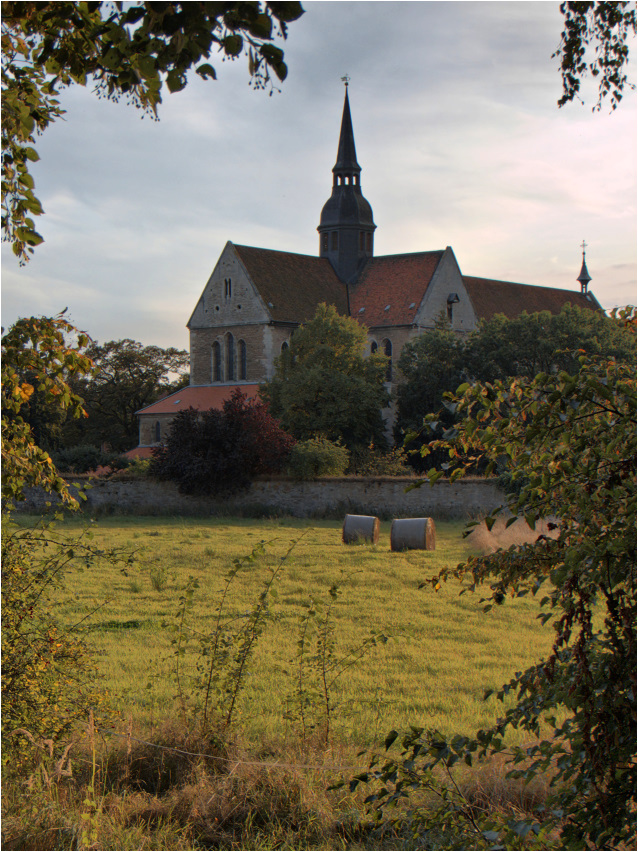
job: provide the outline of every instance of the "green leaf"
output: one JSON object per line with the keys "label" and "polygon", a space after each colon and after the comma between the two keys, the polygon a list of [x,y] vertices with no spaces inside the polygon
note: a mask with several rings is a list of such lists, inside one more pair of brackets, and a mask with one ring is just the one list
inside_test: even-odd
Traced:
{"label": "green leaf", "polygon": [[215,69],[211,65],[206,63],[196,68],[196,71],[202,78],[207,79],[207,78],[216,79],[216,74]]}
{"label": "green leaf", "polygon": [[224,50],[226,54],[234,57],[239,55],[243,48],[243,38],[235,33],[224,38],[223,43]]}
{"label": "green leaf", "polygon": [[186,83],[186,79],[179,72],[172,70],[167,76],[166,81],[169,89],[171,93],[173,93],[181,90],[185,87]]}

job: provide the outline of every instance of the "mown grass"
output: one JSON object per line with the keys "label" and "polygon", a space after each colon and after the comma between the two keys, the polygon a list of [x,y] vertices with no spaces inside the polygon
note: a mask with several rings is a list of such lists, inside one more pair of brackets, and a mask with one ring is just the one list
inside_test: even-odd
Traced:
{"label": "mown grass", "polygon": [[[12,782],[5,787],[3,848],[201,849],[396,849],[415,848],[407,820],[378,830],[365,818],[364,789],[328,791],[330,783],[365,769],[367,759],[360,750],[381,749],[385,733],[415,724],[468,735],[491,724],[504,707],[494,699],[483,701],[483,689],[501,685],[517,670],[545,655],[551,643],[551,628],[539,625],[535,602],[522,598],[483,614],[479,593],[459,595],[459,585],[446,585],[438,592],[417,586],[446,565],[455,565],[469,554],[460,523],[437,523],[437,550],[390,552],[390,523],[382,523],[379,544],[343,545],[340,522],[330,521],[108,517],[92,526],[93,545],[134,551],[135,561],[123,572],[84,566],[69,571],[55,608],[69,629],[83,632],[96,657],[100,679],[116,712],[109,731],[99,728],[76,745],[73,779],[60,778],[24,796],[24,788]],[[203,734],[197,722],[202,710],[190,679],[198,659],[198,636],[212,632],[227,569],[263,542],[266,552],[240,569],[227,599],[227,616],[241,621],[251,610],[271,569],[284,560],[270,619],[252,655],[231,727]],[[307,680],[306,728],[301,725],[295,696],[300,615],[310,599],[334,607],[333,653],[337,660],[359,652],[372,630],[387,637],[346,668],[330,689],[330,737],[326,738],[326,715],[321,692]],[[542,782],[533,795],[504,780],[503,767],[463,770],[458,777],[474,804],[520,813],[543,796]],[[175,631],[181,596],[192,577],[199,581],[181,633]],[[181,715],[174,640],[181,635],[186,654],[179,657],[181,689],[189,713]],[[79,532],[85,522],[72,517],[58,525],[70,533]],[[445,833],[424,848],[448,848]],[[339,594],[333,599],[328,591],[337,585]]]}
{"label": "mown grass", "polygon": [[[492,723],[501,705],[494,699],[483,702],[483,689],[501,685],[517,670],[545,655],[551,643],[551,629],[539,626],[535,601],[522,598],[483,614],[479,593],[460,595],[458,584],[445,584],[439,592],[417,586],[444,566],[458,564],[468,554],[460,523],[437,523],[437,550],[390,552],[388,523],[382,525],[378,545],[343,545],[340,524],[330,521],[107,518],[94,525],[94,544],[134,550],[136,561],[126,575],[114,572],[109,575],[88,569],[67,574],[64,598],[57,604],[60,617],[69,625],[80,624],[97,656],[101,678],[122,712],[131,713],[141,722],[152,722],[173,712],[176,689],[173,677],[175,659],[169,623],[175,625],[180,596],[191,576],[200,583],[186,620],[188,637],[212,631],[225,573],[235,559],[248,555],[257,544],[265,541],[266,555],[239,572],[227,600],[230,616],[244,617],[256,600],[267,572],[296,542],[284,566],[272,612],[274,617],[258,643],[240,703],[241,727],[250,740],[285,738],[289,732],[283,718],[293,691],[299,618],[310,598],[327,604],[329,588],[337,584],[340,594],[334,605],[336,656],[343,657],[357,649],[374,630],[391,640],[370,650],[334,684],[334,732],[343,741],[366,747],[374,744],[387,730],[418,723],[450,732],[470,733]],[[196,658],[196,642],[190,642],[183,665],[186,674]],[[70,529],[82,523],[72,519],[64,524]]]}

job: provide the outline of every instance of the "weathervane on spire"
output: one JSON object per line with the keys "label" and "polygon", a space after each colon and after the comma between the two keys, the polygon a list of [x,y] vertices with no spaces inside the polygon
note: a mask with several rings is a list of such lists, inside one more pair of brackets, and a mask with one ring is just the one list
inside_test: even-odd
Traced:
{"label": "weathervane on spire", "polygon": [[588,272],[586,265],[585,256],[585,250],[587,245],[584,239],[581,245],[583,258],[581,270],[579,275],[577,279],[581,285],[581,292],[586,295],[589,282],[591,281],[591,277]]}
{"label": "weathervane on spire", "polygon": [[347,74],[341,78],[341,81],[344,82],[346,89],[347,89],[349,84],[350,78]]}

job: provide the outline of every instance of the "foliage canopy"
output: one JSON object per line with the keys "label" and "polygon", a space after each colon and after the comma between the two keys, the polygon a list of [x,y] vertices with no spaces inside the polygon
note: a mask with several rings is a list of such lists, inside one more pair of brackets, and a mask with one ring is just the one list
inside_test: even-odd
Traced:
{"label": "foliage canopy", "polygon": [[222,410],[213,409],[201,412],[191,408],[179,412],[173,420],[165,443],[155,451],[150,473],[161,478],[176,481],[182,493],[197,494],[228,495],[247,487],[254,478],[261,474],[278,472],[284,466],[295,440],[279,427],[278,423],[269,413],[265,403],[249,399],[237,387],[230,399],[225,401]]}
{"label": "foliage canopy", "polygon": [[[59,495],[64,503],[77,508],[77,502],[56,470],[48,453],[38,446],[29,423],[23,417],[25,406],[37,393],[48,407],[80,417],[84,414],[81,400],[68,385],[69,378],[88,374],[94,368],[85,351],[88,340],[61,315],[53,318],[35,317],[18,320],[2,338],[2,659],[2,721],[3,767],[19,775],[33,766],[34,759],[41,753],[43,741],[49,744],[51,756],[60,757],[60,742],[81,716],[98,707],[103,697],[93,684],[91,659],[85,645],[69,631],[61,629],[50,596],[70,566],[77,567],[78,560],[105,559],[107,564],[116,565],[121,559],[116,553],[99,552],[82,537],[74,541],[56,533],[52,524],[43,524],[34,529],[17,527],[10,520],[11,503],[23,500],[25,487],[38,486]],[[60,758],[63,768],[68,756],[70,744]]]}
{"label": "foliage canopy", "polygon": [[[461,386],[452,402],[460,419],[451,439],[438,442],[437,449],[445,449],[451,460],[485,458],[491,468],[504,457],[519,489],[508,494],[507,507],[514,517],[523,515],[532,530],[541,518],[552,519],[557,538],[540,535],[535,543],[476,557],[454,569],[446,568],[430,581],[435,590],[450,577],[466,584],[462,592],[489,585],[484,610],[528,594],[539,597],[540,619],[554,630],[553,650],[545,660],[516,675],[496,693],[499,699],[514,695],[515,703],[490,730],[480,731],[472,738],[458,736],[449,741],[436,732],[416,728],[404,740],[404,759],[390,760],[374,775],[391,784],[376,799],[383,807],[411,786],[428,785],[434,764],[442,762],[450,768],[456,761],[505,751],[504,736],[511,727],[529,732],[530,746],[513,748],[511,776],[531,780],[538,772],[550,772],[552,793],[546,810],[536,822],[518,821],[497,826],[477,823],[478,848],[488,848],[496,841],[514,849],[531,830],[543,843],[549,832],[558,830],[564,848],[630,848],[635,839],[636,581],[636,365],[605,358],[591,359],[582,355],[578,372],[540,373],[535,377]],[[635,336],[636,315],[634,310],[622,312],[626,335]],[[546,738],[541,735],[541,725],[551,725],[552,735]],[[442,473],[432,468],[428,477],[433,483]],[[565,721],[557,720],[562,709],[568,711]],[[491,528],[496,512],[485,521]]]}
{"label": "foliage canopy", "polygon": [[68,421],[62,436],[62,443],[66,446],[81,444],[91,444],[98,447],[106,442],[115,451],[123,452],[137,445],[139,431],[136,412],[160,398],[182,387],[188,380],[189,354],[173,347],[146,346],[129,338],[100,344],[94,342],[89,345],[86,353],[94,363],[95,369],[91,377],[79,377],[71,381],[73,389],[83,398],[88,416],[83,422]]}
{"label": "foliage canopy", "polygon": [[[600,110],[604,99],[609,98],[612,109],[616,109],[622,98],[625,86],[635,89],[634,83],[629,85],[626,70],[629,57],[628,38],[631,33],[636,34],[636,13],[635,2],[599,2],[578,0],[577,2],[563,2],[560,8],[564,18],[564,26],[559,47],[553,56],[560,59],[560,67],[563,84],[563,94],[558,102],[559,107],[580,98],[581,82],[589,75],[598,81],[599,89],[598,101],[594,109]],[[588,55],[588,48],[594,46],[595,56]]]}
{"label": "foliage canopy", "polygon": [[70,388],[68,382],[71,377],[89,375],[94,365],[86,353],[89,337],[79,332],[61,314],[55,318],[33,317],[18,320],[2,338],[2,501],[23,500],[24,487],[39,486],[61,495],[63,500],[74,503],[63,480],[58,476],[49,454],[36,443],[24,408],[36,393],[42,402],[56,411],[76,417],[85,417],[82,398]]}
{"label": "foliage canopy", "polygon": [[[546,311],[509,318],[499,313],[482,322],[479,328],[463,339],[446,327],[441,327],[413,339],[404,346],[398,366],[404,380],[397,389],[397,420],[394,433],[398,442],[408,433],[412,436],[408,446],[413,450],[442,435],[457,420],[457,415],[444,401],[445,392],[453,392],[465,381],[491,382],[516,376],[531,378],[540,372],[555,373],[561,370],[575,372],[580,370],[580,356],[614,358],[626,364],[636,359],[636,341],[626,331],[619,317],[610,317],[600,312],[567,305],[557,315]],[[431,422],[425,433],[420,433],[424,416],[437,413],[436,426]],[[419,469],[425,469],[422,457],[411,455],[411,463]]]}
{"label": "foliage canopy", "polygon": [[351,318],[339,315],[335,307],[321,304],[312,320],[295,330],[289,345],[277,359],[274,378],[262,388],[262,395],[268,402],[270,411],[297,440],[305,440],[321,435],[331,441],[341,440],[347,448],[366,447],[371,443],[381,447],[386,445],[381,409],[389,403],[389,396],[384,385],[387,362],[386,356],[377,352],[366,358],[364,352],[367,345],[366,329]]}
{"label": "foliage canopy", "polygon": [[34,217],[44,212],[35,192],[29,165],[39,159],[34,138],[65,113],[58,99],[60,87],[91,84],[98,95],[117,101],[123,95],[129,103],[155,116],[165,88],[174,93],[186,87],[189,71],[194,70],[202,79],[216,79],[216,71],[208,61],[213,50],[221,53],[224,59],[247,58],[250,77],[257,89],[271,85],[271,73],[282,82],[287,74],[283,51],[275,42],[277,37],[286,38],[288,24],[304,14],[300,2],[149,2],[126,4],[119,2],[2,2],[2,237],[12,243],[14,252],[24,263],[42,239],[35,229]]}

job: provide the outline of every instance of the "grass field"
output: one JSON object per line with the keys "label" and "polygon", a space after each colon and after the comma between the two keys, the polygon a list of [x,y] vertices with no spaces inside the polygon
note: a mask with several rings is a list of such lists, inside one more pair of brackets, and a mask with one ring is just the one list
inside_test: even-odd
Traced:
{"label": "grass field", "polygon": [[[107,517],[92,525],[92,545],[120,549],[135,557],[125,572],[94,563],[69,569],[56,603],[56,614],[68,628],[83,634],[92,649],[115,715],[94,729],[92,718],[78,735],[72,775],[44,784],[11,777],[3,795],[3,849],[434,849],[475,848],[475,834],[462,842],[443,827],[415,842],[410,821],[411,800],[404,818],[375,826],[362,803],[367,791],[329,788],[337,778],[350,779],[368,765],[364,750],[380,750],[387,731],[415,725],[468,734],[492,724],[504,707],[494,699],[482,701],[484,689],[506,683],[514,672],[547,654],[552,630],[539,624],[535,602],[519,598],[483,614],[478,593],[459,596],[459,585],[447,584],[439,592],[418,586],[446,565],[454,566],[470,553],[459,523],[438,523],[436,551],[390,552],[390,523],[382,524],[378,545],[343,545],[340,522],[328,521]],[[228,570],[237,569],[225,599],[222,619],[232,634],[248,624],[265,584],[277,571],[276,596],[269,596],[270,616],[247,658],[231,726],[201,726],[203,690],[197,667],[211,662],[200,654],[200,639],[213,635]],[[529,790],[504,778],[503,760],[495,758],[485,766],[461,767],[455,778],[473,807],[515,815],[527,813],[545,796],[546,778]],[[323,645],[315,631],[301,667],[297,652],[302,620],[311,599],[330,622]],[[81,535],[86,522],[77,517],[58,524],[66,536]],[[388,639],[370,645],[371,631]],[[188,609],[181,604],[197,581]],[[246,558],[263,543],[264,554]],[[22,517],[21,524],[35,524],[38,519]],[[419,799],[427,808],[436,800]],[[229,707],[228,693],[219,706]]]}
{"label": "grass field", "polygon": [[[174,629],[181,596],[191,576],[200,583],[184,621],[181,644],[187,651],[180,661],[183,691],[191,694],[190,679],[198,653],[197,636],[213,631],[225,575],[233,560],[246,556],[263,540],[266,554],[240,570],[226,598],[227,617],[246,618],[272,568],[290,551],[282,566],[270,620],[255,647],[237,709],[243,732],[250,740],[279,739],[291,733],[284,716],[295,715],[294,693],[299,670],[296,655],[300,619],[310,598],[326,605],[332,600],[328,589],[337,584],[340,593],[333,605],[335,661],[356,654],[373,630],[390,640],[370,648],[336,680],[330,692],[332,733],[342,741],[366,747],[378,742],[390,728],[418,724],[469,734],[492,723],[502,706],[494,699],[482,701],[484,688],[502,685],[513,673],[547,653],[552,630],[539,626],[536,603],[527,599],[512,601],[484,615],[479,593],[460,595],[457,583],[444,585],[439,592],[417,586],[445,565],[455,565],[468,554],[460,523],[438,523],[436,551],[390,552],[390,524],[382,524],[378,545],[343,545],[340,524],[333,521],[130,518],[103,518],[93,528],[94,544],[135,551],[135,562],[127,574],[93,569],[68,573],[58,613],[68,625],[80,623],[97,655],[101,676],[119,710],[145,724],[173,715],[176,695]],[[314,719],[325,716],[320,697],[315,696]],[[66,521],[63,527],[80,529],[82,521]]]}

